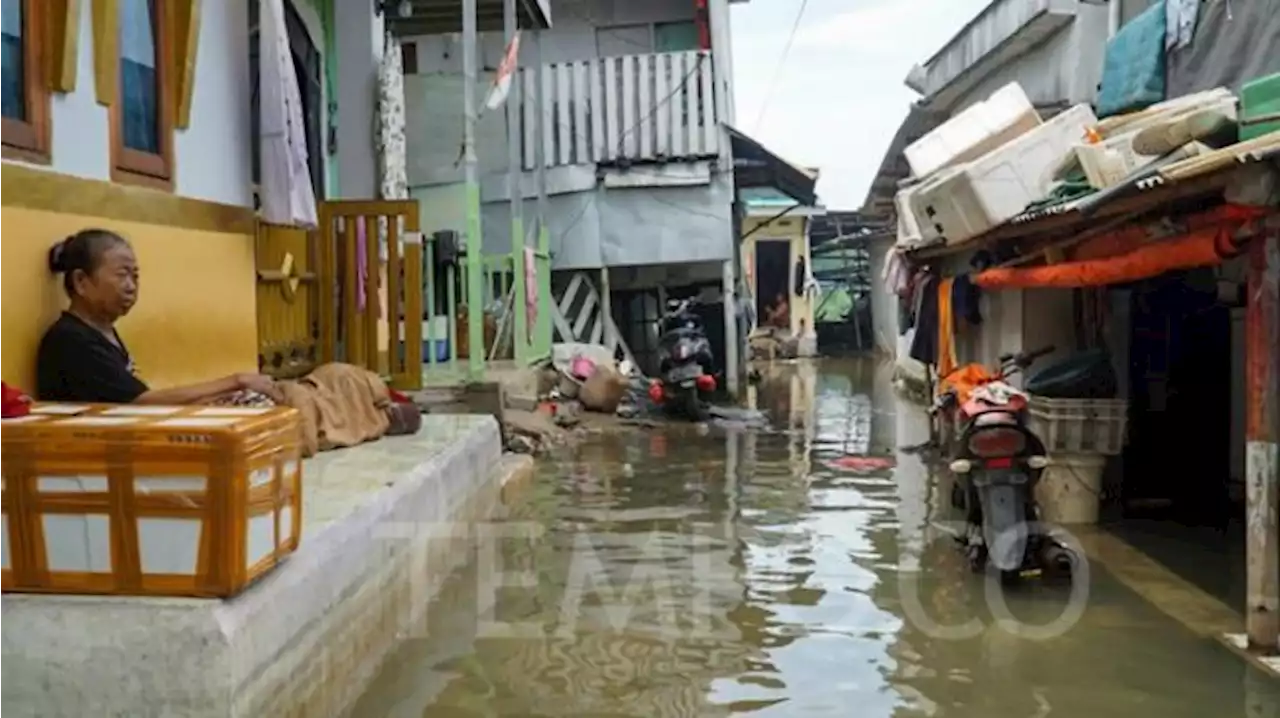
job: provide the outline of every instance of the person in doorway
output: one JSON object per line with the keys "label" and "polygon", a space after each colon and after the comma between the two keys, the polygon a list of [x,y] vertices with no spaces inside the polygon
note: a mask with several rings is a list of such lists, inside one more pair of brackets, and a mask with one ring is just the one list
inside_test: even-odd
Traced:
{"label": "person in doorway", "polygon": [[771,327],[778,329],[786,330],[790,328],[789,306],[785,292],[779,292],[776,296],[774,301],[766,310],[765,325]]}
{"label": "person in doorway", "polygon": [[40,400],[103,403],[131,403],[177,405],[206,403],[243,391],[251,391],[278,401],[283,398],[271,377],[251,373],[231,374],[212,381],[154,390],[139,378],[129,353],[115,328],[115,323],[132,309],[138,298],[139,272],[137,259],[129,243],[119,235],[104,229],[85,229],[62,240],[49,251],[48,262],[51,272],[63,275],[63,287],[70,301],[69,306],[44,334],[37,352],[37,395]]}

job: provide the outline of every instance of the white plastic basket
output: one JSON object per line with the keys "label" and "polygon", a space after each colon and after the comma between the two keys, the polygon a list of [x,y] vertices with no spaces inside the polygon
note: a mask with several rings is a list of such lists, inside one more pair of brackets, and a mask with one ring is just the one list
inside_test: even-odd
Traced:
{"label": "white plastic basket", "polygon": [[1127,401],[1122,399],[1052,399],[1031,395],[1028,404],[1028,426],[1042,441],[1050,454],[1077,454],[1088,453],[1106,455],[1121,454],[1126,438],[1127,422]]}

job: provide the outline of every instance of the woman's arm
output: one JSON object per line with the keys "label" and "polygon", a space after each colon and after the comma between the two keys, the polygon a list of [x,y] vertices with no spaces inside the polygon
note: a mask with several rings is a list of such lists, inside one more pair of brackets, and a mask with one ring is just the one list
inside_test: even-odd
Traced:
{"label": "woman's arm", "polygon": [[240,375],[230,375],[216,380],[190,385],[160,389],[150,389],[137,396],[133,403],[157,405],[182,405],[198,403],[220,395],[236,391],[244,387]]}

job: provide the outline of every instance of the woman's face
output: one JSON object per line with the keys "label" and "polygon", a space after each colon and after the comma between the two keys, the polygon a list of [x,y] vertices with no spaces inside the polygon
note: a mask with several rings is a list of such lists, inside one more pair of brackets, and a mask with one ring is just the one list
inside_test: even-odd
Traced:
{"label": "woman's face", "polygon": [[96,268],[91,274],[77,270],[75,284],[77,296],[96,312],[113,319],[126,315],[137,300],[139,273],[136,257],[128,244],[118,243],[103,251]]}

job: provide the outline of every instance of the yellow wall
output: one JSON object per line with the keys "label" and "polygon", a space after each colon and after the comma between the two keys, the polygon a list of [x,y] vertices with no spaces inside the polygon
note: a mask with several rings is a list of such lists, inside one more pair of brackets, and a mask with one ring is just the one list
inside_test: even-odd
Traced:
{"label": "yellow wall", "polygon": [[772,222],[757,231],[757,227],[766,223],[767,218],[746,217],[743,222],[743,233],[752,233],[743,241],[741,250],[744,267],[750,272],[748,277],[754,297],[756,293],[756,269],[755,254],[757,241],[784,240],[790,242],[790,262],[786,269],[789,291],[788,298],[791,314],[791,332],[798,335],[803,321],[804,333],[814,334],[814,314],[816,297],[811,293],[800,297],[795,294],[795,266],[802,257],[808,265],[811,261],[805,235],[807,219],[800,217],[783,218]]}
{"label": "yellow wall", "polygon": [[[67,235],[87,227],[103,227],[125,235],[137,252],[141,269],[139,302],[118,328],[145,381],[157,388],[215,378],[232,372],[257,370],[257,343],[253,238],[243,210],[4,164],[0,286],[2,290],[2,374],[5,382],[35,392],[35,353],[41,334],[66,303],[59,278],[48,273],[46,257],[49,247]],[[177,218],[175,224],[154,223],[164,217]]]}

